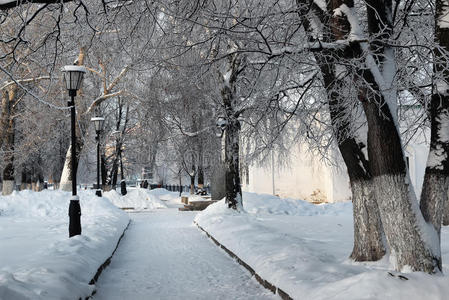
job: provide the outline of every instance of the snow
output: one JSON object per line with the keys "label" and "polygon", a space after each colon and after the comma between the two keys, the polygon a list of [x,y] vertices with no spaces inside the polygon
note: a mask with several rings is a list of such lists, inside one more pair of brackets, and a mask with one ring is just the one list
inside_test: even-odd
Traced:
{"label": "snow", "polygon": [[95,286],[88,284],[95,274],[98,268],[112,253],[120,236],[127,225],[129,220],[128,216],[122,211],[113,206],[105,196],[101,198],[94,195],[94,191],[80,191],[82,234],[68,239],[68,207],[71,194],[67,192],[46,190],[38,193],[29,191],[15,192],[11,195],[0,197],[0,299],[76,299],[90,295]]}
{"label": "snow", "polygon": [[334,16],[339,16],[346,15],[348,21],[350,25],[351,29],[349,36],[349,40],[351,41],[355,41],[360,40],[363,38],[363,31],[360,26],[359,21],[353,7],[349,8],[346,4],[342,4],[340,7],[334,10]]}
{"label": "snow", "polygon": [[440,79],[436,79],[438,80],[435,80],[435,84],[437,92],[438,93],[443,95],[447,95],[449,89],[449,85],[448,84],[445,80]]}
{"label": "snow", "polygon": [[[318,206],[291,199],[280,199],[274,196],[245,193],[243,196],[244,212],[237,213],[226,208],[224,201],[217,202],[196,216],[195,221],[215,238],[253,268],[262,278],[277,286],[295,299],[441,299],[445,299],[449,291],[449,278],[444,275],[430,275],[418,272],[401,274],[409,279],[404,281],[398,277],[401,273],[391,271],[392,267],[387,256],[379,262],[357,263],[349,259],[353,244],[353,224],[351,203],[322,204]],[[449,258],[449,228],[442,228],[442,239],[443,270],[448,273],[446,262]]]}
{"label": "snow", "polygon": [[227,87],[230,87],[230,81],[232,73],[232,69],[231,69],[227,71],[223,76],[224,85]]}
{"label": "snow", "polygon": [[360,46],[366,55],[365,62],[366,67],[369,68],[389,108],[395,123],[398,127],[397,112],[397,101],[396,96],[397,92],[394,83],[394,78],[396,74],[396,66],[394,50],[391,48],[386,48],[384,55],[385,59],[382,65],[382,70],[380,70],[369,48],[369,44],[365,41],[364,35],[354,7],[349,7],[343,3],[340,7],[334,10],[334,16],[339,16],[346,15],[348,21],[351,27],[348,39],[350,41],[360,41]]}
{"label": "snow", "polygon": [[427,163],[427,167],[432,168],[443,170],[443,168],[444,168],[442,164],[447,158],[447,154],[444,149],[441,145],[436,145],[435,149],[430,149],[428,158]]}
{"label": "snow", "polygon": [[443,109],[437,120],[439,124],[438,131],[439,138],[438,140],[443,143],[448,143],[449,141],[449,112],[447,109]]}
{"label": "snow", "polygon": [[[249,265],[263,278],[286,292],[295,299],[444,299],[449,292],[448,266],[445,262],[449,259],[449,228],[442,227],[443,274],[431,275],[403,270],[406,274],[391,271],[390,255],[378,262],[356,263],[348,259],[353,243],[352,206],[351,202],[315,205],[301,200],[281,198],[265,194],[243,193],[243,211],[229,210],[223,199],[198,214],[191,212],[180,212],[176,209],[180,204],[179,193],[160,189],[151,190],[130,188],[129,195],[121,196],[114,191],[104,193],[104,197],[95,197],[93,191],[79,191],[83,232],[80,236],[68,238],[68,205],[70,193],[59,191],[44,191],[39,193],[28,191],[18,192],[0,198],[0,299],[76,299],[88,296],[96,288],[96,299],[278,299],[271,292],[261,287],[251,275],[211,241],[192,223],[193,219],[220,242]],[[98,268],[112,252],[129,219],[128,215],[110,203],[128,206],[138,204],[142,213],[130,214],[132,222],[111,262],[95,286],[87,285]],[[399,275],[407,276],[408,280],[399,279]],[[158,210],[160,204],[167,208]]]}
{"label": "snow", "polygon": [[286,198],[285,199],[266,194],[248,193],[243,192],[243,196],[244,210],[249,213],[255,215],[260,214],[283,215],[309,216],[318,215],[338,215],[344,212],[351,214],[352,212],[352,204],[348,202],[342,202],[331,205],[322,204],[316,205],[306,201]]}
{"label": "snow", "polygon": [[314,0],[314,3],[324,12],[328,11],[327,10],[327,6],[325,1],[323,0]]}
{"label": "snow", "polygon": [[113,258],[109,267],[105,270],[97,283],[97,292],[93,298],[99,300],[130,299],[135,300],[160,299],[279,299],[260,285],[250,274],[213,243],[191,223],[196,213],[192,212],[182,212],[172,209],[166,209],[147,213],[130,214],[132,222]]}
{"label": "snow", "polygon": [[440,28],[449,28],[449,1],[445,0],[442,0],[441,2],[442,6],[442,10],[441,17],[437,19],[437,26]]}
{"label": "snow", "polygon": [[136,188],[138,189],[130,189],[126,195],[122,196],[114,190],[108,191],[103,194],[116,206],[120,208],[132,208],[135,210],[142,210],[151,209],[166,208],[166,205],[156,196],[151,193],[150,190],[146,189]]}
{"label": "snow", "polygon": [[336,79],[342,79],[348,74],[348,70],[347,70],[346,66],[339,64],[335,64],[335,75]]}

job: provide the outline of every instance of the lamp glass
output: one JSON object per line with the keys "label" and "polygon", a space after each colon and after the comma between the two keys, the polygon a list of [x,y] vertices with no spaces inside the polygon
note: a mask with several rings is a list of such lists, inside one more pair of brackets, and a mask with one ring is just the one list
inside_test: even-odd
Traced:
{"label": "lamp glass", "polygon": [[94,122],[95,126],[95,130],[98,132],[102,130],[103,124],[105,119],[104,118],[104,117],[97,116],[97,117],[92,118],[91,121]]}
{"label": "lamp glass", "polygon": [[77,66],[65,66],[62,71],[63,71],[64,75],[64,79],[66,86],[67,90],[76,90],[80,89],[82,84],[83,76],[87,70],[83,67]]}

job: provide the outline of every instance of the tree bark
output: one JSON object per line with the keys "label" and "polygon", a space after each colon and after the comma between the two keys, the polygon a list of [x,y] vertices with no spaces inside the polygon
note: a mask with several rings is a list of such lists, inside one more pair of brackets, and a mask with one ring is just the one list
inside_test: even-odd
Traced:
{"label": "tree bark", "polygon": [[190,175],[190,193],[192,196],[195,192],[195,175],[191,176],[193,175]]}
{"label": "tree bark", "polygon": [[197,174],[198,178],[197,179],[198,183],[198,187],[199,189],[203,189],[204,187],[204,171],[202,166],[198,166],[198,176]]}
{"label": "tree bark", "polygon": [[[430,273],[441,271],[441,261],[440,246],[433,241],[439,239],[436,231],[429,231],[417,203],[413,188],[410,184],[409,174],[406,166],[397,124],[395,120],[396,95],[392,95],[390,91],[382,90],[375,78],[372,69],[367,66],[366,70],[361,70],[361,77],[365,80],[366,90],[361,90],[360,96],[368,122],[368,149],[370,166],[375,186],[375,192],[386,237],[391,250],[391,255],[396,261],[396,269],[401,270],[406,265],[414,271],[422,271]],[[375,41],[369,44],[380,73],[388,68],[388,72],[382,74],[386,83],[392,79],[387,76],[394,76],[394,50],[384,43],[391,37],[392,29],[392,0],[381,1],[367,0],[368,33]]]}
{"label": "tree bark", "polygon": [[432,224],[440,237],[440,233],[444,206],[447,201],[449,180],[449,140],[445,140],[441,138],[449,133],[443,131],[447,131],[449,119],[449,96],[436,94],[432,96],[430,107],[431,129],[431,135],[429,155],[425,173],[423,187],[421,195],[420,207],[423,214],[424,219]]}
{"label": "tree bark", "polygon": [[[376,200],[374,196],[368,162],[362,150],[366,145],[357,142],[350,134],[353,130],[347,106],[347,99],[341,99],[340,92],[344,79],[337,79],[335,73],[339,57],[332,51],[315,54],[315,58],[320,68],[324,85],[328,95],[328,102],[332,125],[337,144],[346,166],[349,177],[352,195],[354,223],[354,243],[353,250],[350,256],[354,261],[377,261],[385,255],[386,247],[383,237],[383,229]],[[329,1],[325,13],[314,3],[303,1],[298,1],[300,17],[304,16],[311,9],[323,24],[323,39],[327,42],[333,42],[344,39],[348,35],[350,28],[349,24],[345,18],[333,16],[332,12],[343,4],[344,0]],[[312,34],[311,27],[307,18],[303,18],[305,30]]]}
{"label": "tree bark", "polygon": [[226,196],[226,200],[225,201],[229,208],[237,210],[243,210],[243,206],[239,165],[239,145],[240,123],[238,119],[240,113],[236,111],[237,102],[236,87],[236,81],[239,74],[243,71],[244,67],[242,62],[243,58],[237,54],[229,55],[227,69],[227,73],[223,75],[223,86],[221,90],[222,98],[226,113],[225,142],[225,158],[224,162],[225,168]]}
{"label": "tree bark", "polygon": [[238,120],[234,119],[229,122],[226,129],[225,138],[225,162],[226,170],[225,174],[226,190],[226,202],[229,208],[236,209],[238,210],[243,208],[242,199],[242,194],[240,181],[239,162],[239,140],[240,124]]}
{"label": "tree bark", "polygon": [[[413,189],[410,185],[399,135],[391,113],[383,97],[378,94],[371,99],[362,99],[363,104],[368,123],[368,148],[370,167],[373,177],[374,189],[386,238],[391,251],[391,257],[395,259],[395,267],[398,271],[407,266],[414,271],[421,271],[432,273],[440,269],[441,261],[439,249],[435,249],[435,245],[428,244],[425,240],[433,240],[433,237],[423,236],[435,234],[426,230],[426,224],[419,210]],[[372,74],[368,71],[365,77],[372,87],[379,91]]]}
{"label": "tree bark", "polygon": [[6,138],[4,144],[5,153],[4,157],[5,165],[3,172],[3,184],[2,195],[8,195],[12,193],[14,189],[14,184],[15,180],[14,175],[14,148],[15,130],[14,126],[15,126],[14,118],[12,114],[13,101],[15,97],[14,92],[10,92],[10,103],[9,101],[10,108],[9,113],[10,111],[9,126],[7,131]]}
{"label": "tree bark", "polygon": [[448,197],[449,179],[449,141],[447,137],[447,131],[449,127],[449,90],[441,90],[441,86],[446,86],[449,81],[449,73],[447,59],[447,52],[449,49],[449,29],[444,26],[440,26],[440,21],[446,17],[446,10],[444,6],[448,4],[447,1],[437,0],[436,5],[435,30],[435,41],[441,48],[434,49],[434,70],[436,77],[434,90],[429,107],[429,114],[431,125],[431,135],[429,155],[425,174],[420,206],[426,221],[431,222],[437,231],[440,238],[441,222],[444,225],[449,225],[449,201]]}
{"label": "tree bark", "polygon": [[383,239],[383,230],[378,208],[373,189],[373,185],[371,180],[362,180],[356,181],[352,180],[351,185],[353,208],[354,230],[354,243],[353,250],[350,256],[354,261],[376,261],[382,258],[386,252],[385,245]]}
{"label": "tree bark", "polygon": [[[60,189],[64,191],[72,191],[72,181],[71,158],[71,146],[70,144],[67,150],[66,157],[63,170],[61,176],[60,185]],[[80,137],[78,137],[78,131],[77,129],[76,146],[76,159],[75,168],[74,172],[77,172],[77,168],[79,163],[81,152],[84,146],[84,143]]]}
{"label": "tree bark", "polygon": [[14,189],[15,180],[14,171],[14,143],[15,137],[14,102],[16,98],[17,86],[15,85],[3,92],[3,97],[2,102],[2,128],[7,123],[6,131],[4,137],[3,145],[5,151],[4,160],[5,166],[3,172],[3,184],[2,195],[8,195],[12,193]]}

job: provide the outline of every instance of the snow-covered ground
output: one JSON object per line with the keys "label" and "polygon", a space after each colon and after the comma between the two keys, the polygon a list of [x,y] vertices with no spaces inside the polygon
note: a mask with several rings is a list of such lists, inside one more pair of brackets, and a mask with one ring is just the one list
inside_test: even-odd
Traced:
{"label": "snow-covered ground", "polygon": [[261,286],[257,282],[249,273],[233,260],[223,251],[210,242],[206,235],[201,233],[193,223],[195,212],[180,212],[175,208],[157,210],[145,213],[130,213],[132,221],[109,266],[102,274],[97,284],[97,291],[93,299],[117,300],[128,299],[133,300],[162,299],[166,300],[171,299],[233,299],[277,299],[279,298]]}
{"label": "snow-covered ground", "polygon": [[[352,203],[343,203],[314,205],[300,200],[282,199],[273,196],[244,193],[243,197],[245,212],[239,213],[227,209],[223,200],[211,206],[196,216],[195,221],[221,243],[248,264],[263,278],[286,292],[295,299],[405,299],[409,300],[428,299],[448,299],[449,291],[449,277],[445,275],[430,275],[422,273],[413,273],[403,274],[408,280],[397,277],[398,273],[393,271],[387,258],[375,263],[356,263],[348,259],[353,243]],[[442,249],[444,274],[448,274],[449,246],[449,228],[442,228]],[[396,276],[391,276],[388,272]]]}
{"label": "snow-covered ground", "polygon": [[129,221],[127,214],[111,204],[106,197],[101,198],[94,195],[94,191],[80,191],[82,235],[68,239],[68,210],[70,194],[66,192],[46,190],[38,193],[30,191],[15,192],[9,196],[0,196],[0,299],[4,300],[41,299],[76,299],[90,295],[94,286],[87,285],[96,272],[98,267],[109,257],[114,249],[119,238]]}
{"label": "snow-covered ground", "polygon": [[[114,191],[105,193],[103,198],[95,197],[92,191],[80,191],[83,232],[81,236],[68,239],[68,209],[70,193],[58,191],[44,191],[39,193],[25,191],[0,198],[0,299],[76,299],[90,295],[95,287],[88,284],[98,268],[112,252],[129,219],[127,214],[112,204],[122,207],[133,207],[141,213],[131,214],[133,221],[109,268],[104,271],[97,285],[97,299],[262,299],[275,297],[257,283],[248,272],[231,259],[191,223],[193,219],[220,242],[249,265],[263,278],[286,292],[295,299],[446,299],[449,294],[449,277],[445,275],[430,275],[422,273],[407,273],[402,280],[397,272],[392,272],[388,257],[376,263],[355,263],[348,259],[353,244],[352,205],[348,203],[314,205],[303,201],[244,192],[244,212],[239,213],[227,209],[223,201],[216,203],[199,213],[176,211],[181,205],[179,194],[161,189],[152,190],[130,189],[128,195],[122,197]],[[449,228],[442,228],[442,250],[444,274],[449,273]]]}
{"label": "snow-covered ground", "polygon": [[151,191],[147,189],[135,188],[137,189],[128,189],[128,193],[124,196],[121,196],[116,190],[112,190],[104,193],[104,196],[108,198],[114,205],[120,208],[124,208],[136,210],[141,211],[139,210],[167,208],[167,206],[160,200],[160,196],[157,190]]}

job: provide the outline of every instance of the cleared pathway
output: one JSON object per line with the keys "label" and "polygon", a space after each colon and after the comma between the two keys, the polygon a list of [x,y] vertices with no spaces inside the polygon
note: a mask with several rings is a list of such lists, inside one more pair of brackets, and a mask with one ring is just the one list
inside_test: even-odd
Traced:
{"label": "cleared pathway", "polygon": [[107,300],[174,299],[280,299],[259,285],[255,279],[248,272],[214,244],[192,224],[195,213],[189,212],[179,212],[175,209],[164,209],[146,213],[131,213],[131,223],[108,268],[104,270],[97,284],[97,293],[93,298],[98,300],[102,299]]}

